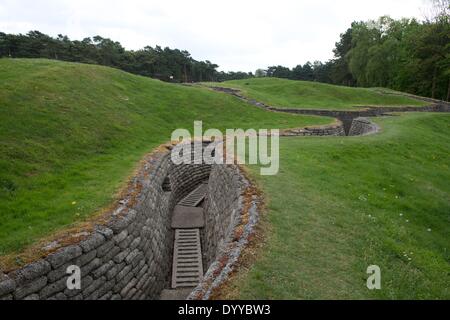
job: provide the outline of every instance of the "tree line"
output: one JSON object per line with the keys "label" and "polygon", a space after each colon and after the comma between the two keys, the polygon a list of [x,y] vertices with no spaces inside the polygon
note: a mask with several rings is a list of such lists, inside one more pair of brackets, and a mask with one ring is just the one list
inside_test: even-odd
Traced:
{"label": "tree line", "polygon": [[81,41],[71,40],[66,36],[60,35],[54,38],[38,31],[31,31],[26,34],[8,34],[0,32],[0,57],[25,58],[43,58],[74,62],[102,65],[121,69],[128,72],[159,79],[164,81],[183,82],[222,81],[252,76],[252,74],[231,72],[232,73],[217,72],[218,65],[208,61],[198,61],[192,58],[189,52],[184,50],[148,46],[141,50],[133,51],[127,50],[118,42],[99,36],[91,38],[86,38]]}
{"label": "tree line", "polygon": [[334,83],[331,77],[332,61],[324,63],[320,61],[315,61],[314,63],[308,62],[303,65],[298,65],[294,68],[290,69],[281,65],[268,67],[267,69],[258,69],[255,73],[255,77],[271,77],[284,78],[293,80],[314,81],[328,83]]}
{"label": "tree line", "polygon": [[98,36],[72,41],[66,36],[60,35],[54,38],[37,31],[15,35],[0,32],[0,57],[35,58],[44,58],[103,65],[117,68],[136,74],[168,81],[179,82],[223,81],[256,77],[272,77],[321,82],[349,86],[372,87],[384,87],[449,101],[450,93],[450,0],[433,0],[435,13],[432,18],[421,21],[414,19],[394,20],[387,16],[366,22],[355,22],[342,34],[334,49],[334,58],[326,62],[315,61],[299,65],[292,69],[282,66],[272,66],[265,69],[258,69],[255,73],[237,72],[218,72],[218,65],[208,61],[198,61],[192,58],[189,52],[184,50],[148,46],[143,49],[135,51],[126,50],[119,42]]}

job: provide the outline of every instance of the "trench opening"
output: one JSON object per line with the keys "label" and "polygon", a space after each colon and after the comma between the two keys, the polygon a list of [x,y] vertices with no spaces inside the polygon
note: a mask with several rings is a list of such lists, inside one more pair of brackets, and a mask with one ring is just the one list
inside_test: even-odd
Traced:
{"label": "trench opening", "polygon": [[353,124],[355,118],[351,117],[341,117],[343,118],[338,118],[343,124],[345,135],[348,136],[350,135],[350,132],[352,128]]}
{"label": "trench opening", "polygon": [[[186,164],[176,165],[171,162],[163,186],[163,190],[169,191],[172,202],[169,213],[170,232],[173,234],[171,246],[172,257],[168,262],[170,272],[169,279],[160,294],[160,300],[185,300],[201,281],[208,267],[203,248],[205,241],[205,233],[207,208],[205,208],[208,196],[212,165],[203,164]],[[197,152],[203,152],[210,143],[204,143],[202,148],[197,149],[191,144],[191,160],[194,160]],[[216,178],[213,183],[218,183]]]}

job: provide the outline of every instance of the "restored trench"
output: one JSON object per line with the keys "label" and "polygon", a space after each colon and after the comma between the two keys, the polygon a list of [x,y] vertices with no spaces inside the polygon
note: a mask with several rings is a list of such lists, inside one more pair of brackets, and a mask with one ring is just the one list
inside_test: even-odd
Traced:
{"label": "restored trench", "polygon": [[[59,300],[82,300],[209,299],[216,289],[228,279],[257,224],[259,215],[258,211],[261,201],[258,191],[246,177],[238,165],[211,165],[207,164],[177,165],[172,163],[170,155],[173,145],[169,144],[160,147],[144,158],[137,173],[130,183],[123,197],[110,212],[85,232],[74,234],[67,234],[38,250],[40,257],[20,268],[0,274],[0,300],[36,300],[40,299]],[[328,116],[340,119],[339,123],[327,126],[285,130],[280,133],[284,136],[337,136],[374,134],[380,129],[366,117],[385,115],[389,112],[418,111],[449,112],[449,104],[437,103],[421,109],[405,107],[397,108],[371,108],[361,111],[348,111],[277,109],[244,97],[236,90],[221,88],[213,89],[231,94],[252,104],[270,111]],[[81,289],[71,291],[67,287],[67,269],[70,265],[79,267],[82,275]],[[201,150],[192,149],[192,157],[206,147],[206,142]]]}
{"label": "restored trench", "polygon": [[344,130],[344,135],[357,135],[366,134],[370,132],[360,132],[356,127],[352,128],[355,120],[364,119],[363,122],[371,121],[365,118],[372,117],[385,116],[395,112],[450,112],[450,104],[446,102],[418,96],[406,95],[413,98],[425,101],[430,103],[430,106],[420,107],[401,106],[399,107],[386,107],[360,106],[361,110],[351,111],[341,111],[333,110],[313,109],[291,108],[276,108],[247,97],[242,94],[240,90],[230,88],[218,87],[207,87],[216,91],[232,95],[252,105],[269,111],[285,113],[322,116],[330,117],[338,119],[342,123]]}
{"label": "restored trench", "polygon": [[[215,289],[227,278],[257,223],[259,198],[248,179],[237,165],[173,164],[170,156],[173,145],[169,144],[160,147],[145,158],[123,197],[105,218],[98,221],[92,229],[80,234],[68,234],[44,246],[39,253],[41,257],[19,269],[0,274],[0,300],[97,300],[109,300],[184,299],[207,299]],[[72,291],[67,288],[67,269],[70,265],[80,267],[82,276],[81,289]],[[192,158],[196,151],[193,147]]]}

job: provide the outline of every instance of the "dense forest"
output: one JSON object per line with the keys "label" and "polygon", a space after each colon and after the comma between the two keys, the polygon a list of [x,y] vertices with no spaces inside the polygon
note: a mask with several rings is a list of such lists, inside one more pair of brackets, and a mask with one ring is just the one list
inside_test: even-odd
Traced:
{"label": "dense forest", "polygon": [[166,81],[181,82],[221,81],[254,77],[273,77],[322,82],[350,86],[373,87],[385,87],[448,101],[450,100],[450,0],[433,0],[436,12],[432,18],[421,21],[414,19],[395,20],[386,16],[374,21],[352,23],[351,27],[342,34],[334,49],[334,58],[324,63],[319,61],[299,65],[292,69],[282,66],[272,66],[266,69],[258,69],[255,74],[243,72],[217,72],[218,65],[207,61],[198,61],[192,58],[189,52],[175,49],[148,46],[141,50],[133,51],[126,50],[119,42],[98,36],[77,41],[73,41],[63,35],[53,38],[37,31],[32,31],[25,35],[7,34],[0,32],[0,57],[43,58],[97,64],[118,68],[135,74],[152,77]]}

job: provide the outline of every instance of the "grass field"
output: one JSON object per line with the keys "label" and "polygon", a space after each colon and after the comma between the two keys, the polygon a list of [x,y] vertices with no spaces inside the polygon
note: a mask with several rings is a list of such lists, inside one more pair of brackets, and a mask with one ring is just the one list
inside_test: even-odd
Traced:
{"label": "grass field", "polygon": [[233,98],[203,89],[169,84],[104,67],[42,60],[22,60],[0,59],[0,255],[19,250],[52,231],[84,219],[112,201],[117,191],[122,187],[142,156],[158,145],[170,140],[172,131],[178,128],[193,130],[193,121],[203,119],[205,128],[291,128],[314,124],[331,123],[332,119],[326,118],[283,115],[266,112]]}
{"label": "grass field", "polygon": [[[264,217],[266,243],[248,270],[241,269],[225,291],[227,297],[247,299],[450,299],[450,243],[449,239],[450,221],[450,154],[450,114],[411,113],[375,120],[383,127],[380,134],[365,137],[281,138],[281,167],[278,176],[261,177],[257,165],[249,168],[267,197],[267,212]],[[231,96],[206,89],[165,83],[104,67],[42,60],[22,60],[0,59],[0,239],[0,255],[16,252],[49,233],[85,219],[112,202],[141,158],[155,147],[168,141],[174,128],[192,129],[194,120],[204,120],[204,128],[291,128],[330,123],[333,119],[266,112]],[[320,84],[273,79],[231,81],[224,85],[242,88],[245,94],[278,107],[300,107],[344,109],[357,105],[424,105],[420,102],[397,96],[384,96],[370,89],[343,88]],[[366,287],[366,268],[373,264],[381,266],[382,291],[369,291]]]}
{"label": "grass field", "polygon": [[361,106],[423,106],[428,104],[422,101],[400,96],[390,95],[383,94],[374,89],[354,88],[330,85],[321,83],[301,81],[297,81],[275,78],[256,78],[253,79],[229,81],[222,83],[205,83],[208,85],[214,85],[232,88],[240,89],[245,96],[265,103],[274,107],[285,108],[326,109],[331,109],[335,110],[344,109],[357,109]]}
{"label": "grass field", "polygon": [[[338,138],[283,138],[281,142],[281,161],[280,174],[272,177],[260,177],[257,168],[252,166],[252,171],[268,198],[268,212],[265,219],[268,226],[267,243],[261,251],[255,265],[247,272],[240,272],[227,291],[230,297],[248,299],[450,299],[450,183],[450,135],[450,114],[408,114],[375,120],[384,128],[382,133],[375,136]],[[366,286],[368,265],[379,265],[382,273],[382,291],[369,291]]]}

